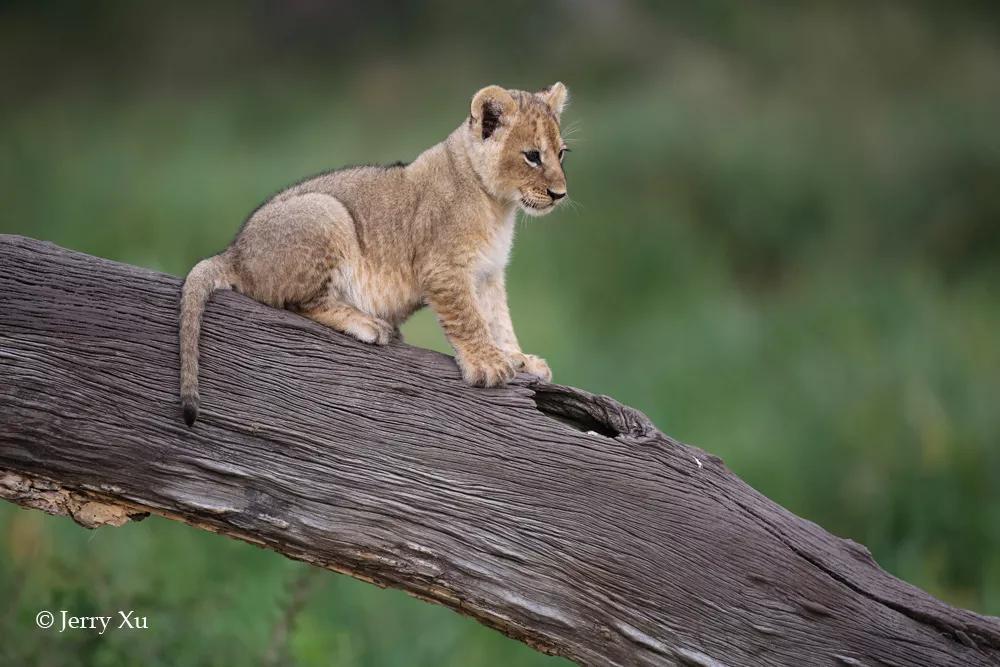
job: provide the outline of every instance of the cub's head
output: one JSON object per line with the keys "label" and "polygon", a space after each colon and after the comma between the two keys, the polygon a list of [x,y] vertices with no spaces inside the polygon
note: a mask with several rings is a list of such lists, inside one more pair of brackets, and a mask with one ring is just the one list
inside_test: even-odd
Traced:
{"label": "cub's head", "polygon": [[567,149],[560,134],[560,116],[569,95],[563,83],[557,83],[537,93],[488,86],[476,93],[472,100],[470,117],[466,128],[470,159],[481,179],[494,196],[517,203],[528,215],[543,215],[551,211],[567,195],[567,184],[562,164]]}

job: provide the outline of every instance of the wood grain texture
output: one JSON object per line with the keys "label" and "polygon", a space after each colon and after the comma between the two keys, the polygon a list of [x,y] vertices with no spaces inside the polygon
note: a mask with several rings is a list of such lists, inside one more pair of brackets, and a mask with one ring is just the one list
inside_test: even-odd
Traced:
{"label": "wood grain texture", "polygon": [[264,546],[287,555],[446,605],[546,652],[563,655],[584,665],[1000,665],[1000,620],[951,607],[880,570],[865,547],[832,535],[771,502],[728,471],[719,459],[662,435],[643,415],[608,398],[521,378],[507,388],[483,390],[464,386],[451,357],[401,344],[369,347],[291,313],[274,310],[231,292],[216,292],[206,314],[202,342],[202,418],[192,430],[181,422],[177,394],[178,279],[19,237],[0,237],[0,472],[0,496],[49,511],[82,512],[89,502],[112,522],[150,511]]}

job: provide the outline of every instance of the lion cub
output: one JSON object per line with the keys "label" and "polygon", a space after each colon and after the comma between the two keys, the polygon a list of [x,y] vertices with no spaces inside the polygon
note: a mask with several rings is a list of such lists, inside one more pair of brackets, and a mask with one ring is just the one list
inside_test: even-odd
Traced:
{"label": "lion cub", "polygon": [[203,310],[213,290],[229,287],[271,306],[290,309],[366,343],[387,344],[411,314],[426,304],[434,310],[451,345],[465,381],[477,386],[500,386],[522,371],[550,381],[551,372],[544,359],[521,352],[508,311],[504,274],[512,242],[516,208],[534,216],[549,213],[568,192],[561,163],[567,149],[560,135],[560,116],[569,95],[564,84],[558,83],[538,93],[487,86],[472,97],[470,117],[442,142],[422,153],[410,165],[352,167],[319,175],[277,193],[249,216],[231,245],[220,254],[200,262],[189,272],[182,291],[180,322],[181,397],[185,422],[191,426],[198,417],[198,346]]}

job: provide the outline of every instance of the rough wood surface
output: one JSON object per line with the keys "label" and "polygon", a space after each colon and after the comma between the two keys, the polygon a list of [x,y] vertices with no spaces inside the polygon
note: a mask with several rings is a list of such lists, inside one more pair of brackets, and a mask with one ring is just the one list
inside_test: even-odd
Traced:
{"label": "rough wood surface", "polygon": [[117,524],[149,511],[252,542],[290,556],[446,605],[539,649],[589,665],[1000,665],[1000,620],[953,608],[880,570],[864,546],[836,537],[774,504],[729,472],[717,458],[663,436],[643,415],[610,399],[565,387],[520,381],[504,389],[478,390],[464,386],[450,357],[404,345],[368,347],[288,312],[273,310],[231,292],[216,293],[205,317],[202,352],[203,418],[193,430],[182,425],[177,396],[177,278],[14,237],[0,237],[0,472],[0,498],[71,516],[84,525]]}

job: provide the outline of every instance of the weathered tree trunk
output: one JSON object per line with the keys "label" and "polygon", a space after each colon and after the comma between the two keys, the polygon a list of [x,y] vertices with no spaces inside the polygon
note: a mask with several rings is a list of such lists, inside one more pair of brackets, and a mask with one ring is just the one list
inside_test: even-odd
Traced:
{"label": "weathered tree trunk", "polygon": [[729,472],[717,458],[661,435],[643,415],[610,399],[566,387],[520,381],[504,389],[478,390],[463,385],[450,357],[400,344],[368,347],[289,312],[274,310],[231,292],[217,292],[206,314],[202,350],[202,418],[192,430],[183,425],[177,399],[177,279],[17,237],[0,239],[0,472],[0,496],[21,504],[70,515],[85,525],[118,524],[148,511],[264,546],[286,555],[449,606],[534,647],[589,665],[1000,665],[1000,620],[950,607],[879,569],[864,546],[837,537],[775,505]]}

